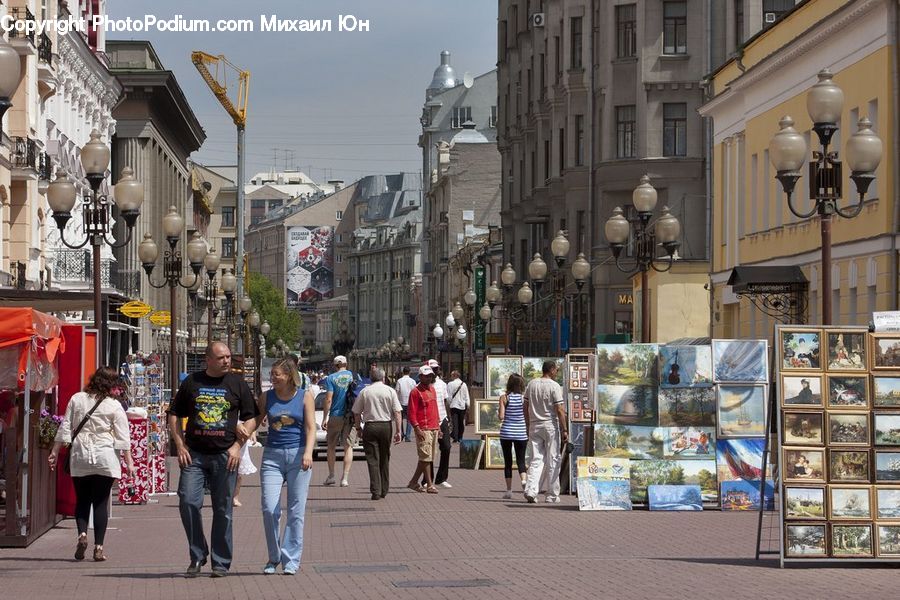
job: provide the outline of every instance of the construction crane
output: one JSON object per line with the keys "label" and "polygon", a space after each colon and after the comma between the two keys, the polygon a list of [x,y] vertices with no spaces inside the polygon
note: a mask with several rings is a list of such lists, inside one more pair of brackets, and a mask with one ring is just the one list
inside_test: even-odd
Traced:
{"label": "construction crane", "polygon": [[[235,272],[237,280],[236,298],[242,298],[246,264],[244,254],[244,216],[245,212],[244,189],[244,175],[245,153],[244,139],[247,116],[250,72],[242,70],[227,60],[224,55],[215,56],[202,51],[192,51],[191,56],[192,62],[217,99],[232,119],[237,128],[237,146],[236,217],[237,227]],[[232,82],[237,78],[237,93],[234,102],[228,94],[229,74]]]}

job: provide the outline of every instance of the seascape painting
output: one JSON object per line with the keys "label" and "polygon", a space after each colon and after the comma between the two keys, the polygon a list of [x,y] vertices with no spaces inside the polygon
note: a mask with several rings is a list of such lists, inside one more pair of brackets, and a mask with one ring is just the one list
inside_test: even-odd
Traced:
{"label": "seascape painting", "polygon": [[475,429],[477,434],[499,434],[501,423],[499,415],[499,400],[475,400]]}
{"label": "seascape painting", "polygon": [[484,441],[480,439],[470,439],[462,438],[459,443],[459,469],[477,470],[479,468],[484,447]]}
{"label": "seascape painting", "polygon": [[835,524],[831,526],[832,530],[831,544],[832,550],[832,555],[836,557],[865,557],[873,555],[872,534],[872,525],[839,525]]}
{"label": "seascape painting", "polygon": [[702,511],[703,507],[700,486],[696,485],[649,485],[648,490],[649,510],[654,511]]}
{"label": "seascape painting", "polygon": [[881,520],[896,520],[900,519],[900,487],[896,487],[876,486],[875,490],[876,502],[876,519]]}
{"label": "seascape painting", "polygon": [[829,486],[829,519],[863,519],[872,520],[871,495],[871,490],[869,486]]}
{"label": "seascape painting", "polygon": [[597,392],[598,422],[610,424],[654,426],[658,425],[656,387],[646,386],[597,385]]}
{"label": "seascape painting", "polygon": [[878,482],[900,482],[900,452],[892,451],[875,451],[875,461],[876,473],[875,480]]}
{"label": "seascape painting", "polygon": [[716,443],[717,474],[719,481],[740,480],[746,480],[750,481],[759,480],[762,476],[762,463],[765,440],[757,438],[745,438],[743,439],[719,439]]}
{"label": "seascape painting", "polygon": [[828,341],[828,354],[827,371],[867,371],[866,335],[865,331],[828,331],[827,335]]}
{"label": "seascape painting", "polygon": [[670,388],[659,390],[658,402],[659,422],[660,426],[715,426],[715,388]]}
{"label": "seascape painting", "polygon": [[784,519],[825,519],[825,487],[800,487],[784,486]]}
{"label": "seascape painting", "polygon": [[782,370],[821,370],[821,349],[822,334],[821,330],[800,330],[780,329]]}
{"label": "seascape painting", "polygon": [[760,437],[764,435],[766,416],[767,398],[766,394],[767,386],[763,385],[719,385],[718,390],[718,437]]}
{"label": "seascape painting", "polygon": [[578,478],[576,484],[579,506],[579,510],[586,511],[623,511],[632,510],[629,481],[609,481]]}
{"label": "seascape painting", "polygon": [[666,437],[663,449],[663,454],[666,458],[689,459],[710,459],[715,456],[716,444],[713,428],[685,427],[671,427],[666,429]]}
{"label": "seascape painting", "polygon": [[659,351],[659,387],[664,388],[677,388],[708,387],[712,385],[712,354],[710,346],[674,345],[672,346],[660,346]]}
{"label": "seascape painting", "polygon": [[485,392],[488,398],[496,398],[505,393],[507,380],[512,373],[522,374],[522,356],[492,355],[487,357],[486,362],[486,371],[488,380]]}
{"label": "seascape painting", "polygon": [[874,413],[874,445],[879,446],[900,446],[900,413]]}
{"label": "seascape painting", "polygon": [[763,340],[712,340],[712,350],[714,381],[722,383],[766,383],[768,379],[767,341]]}
{"label": "seascape painting", "polygon": [[582,456],[577,458],[577,478],[605,480],[606,481],[629,481],[630,477],[630,459],[624,458],[610,458],[591,456]]}
{"label": "seascape painting", "polygon": [[822,392],[822,377],[818,375],[786,375],[782,377],[781,395],[783,407],[824,407],[824,402]]}
{"label": "seascape painting", "polygon": [[644,459],[661,458],[663,454],[663,447],[666,433],[663,428],[652,427],[594,424],[594,456],[618,458]]}
{"label": "seascape painting", "polygon": [[873,379],[873,403],[874,407],[900,407],[900,377],[883,377],[875,376]]}
{"label": "seascape painting", "polygon": [[785,524],[785,557],[827,557],[826,546],[826,525],[803,525]]}
{"label": "seascape painting", "polygon": [[[759,510],[761,506],[760,493],[760,481],[750,481],[739,480],[735,481],[721,481],[720,499],[721,509],[736,511]],[[765,510],[774,510],[774,482],[768,480],[764,486]]]}
{"label": "seascape painting", "polygon": [[657,370],[658,344],[598,344],[597,349],[597,384],[641,386],[657,386]]}

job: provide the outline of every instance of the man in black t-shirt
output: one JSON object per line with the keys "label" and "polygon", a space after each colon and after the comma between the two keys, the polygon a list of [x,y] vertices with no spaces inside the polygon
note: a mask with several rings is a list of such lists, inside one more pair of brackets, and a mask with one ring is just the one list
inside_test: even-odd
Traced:
{"label": "man in black t-shirt", "polygon": [[[211,551],[203,531],[201,511],[204,498],[204,482],[208,482],[212,502],[213,518],[211,533],[212,577],[222,577],[228,572],[232,559],[232,500],[243,441],[236,433],[238,420],[247,421],[249,430],[254,430],[259,413],[247,383],[238,375],[230,372],[231,351],[223,342],[211,342],[206,351],[207,370],[191,374],[182,382],[168,410],[168,427],[176,448],[181,471],[178,489],[180,514],[189,542],[190,564],[185,575],[189,577],[197,576]],[[183,430],[181,421],[187,418],[187,428]]]}

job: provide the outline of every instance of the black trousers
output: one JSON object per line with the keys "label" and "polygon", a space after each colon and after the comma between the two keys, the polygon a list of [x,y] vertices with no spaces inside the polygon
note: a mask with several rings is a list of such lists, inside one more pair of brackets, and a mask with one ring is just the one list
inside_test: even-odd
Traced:
{"label": "black trousers", "polygon": [[79,535],[87,532],[92,507],[93,508],[94,538],[96,545],[103,545],[108,524],[109,516],[109,502],[112,485],[115,480],[111,477],[96,474],[72,478],[76,495],[75,514],[77,529]]}
{"label": "black trousers", "polygon": [[391,448],[392,422],[367,422],[363,430],[362,443],[365,453],[370,479],[370,490],[372,495],[384,498],[389,491],[389,467]]}
{"label": "black trousers", "polygon": [[504,462],[504,475],[506,479],[511,479],[512,475],[512,456],[513,446],[515,449],[515,454],[517,470],[520,475],[525,474],[528,470],[525,459],[527,440],[511,440],[501,439],[500,441]]}
{"label": "black trousers", "polygon": [[[438,469],[436,475],[434,472],[434,461],[428,465],[432,473],[434,485],[439,485],[448,479],[450,458],[452,443],[450,432],[451,428],[449,419],[445,419],[440,425],[440,429],[442,436],[438,441],[438,445],[440,453]],[[423,486],[425,481],[423,476]]]}
{"label": "black trousers", "polygon": [[466,409],[462,409],[450,408],[451,415],[452,429],[452,440],[458,442],[463,438],[466,420]]}

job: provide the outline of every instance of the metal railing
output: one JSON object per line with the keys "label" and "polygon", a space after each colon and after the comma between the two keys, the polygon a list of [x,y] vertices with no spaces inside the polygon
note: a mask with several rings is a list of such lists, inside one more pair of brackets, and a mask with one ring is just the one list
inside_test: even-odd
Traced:
{"label": "metal railing", "polygon": [[12,137],[13,149],[11,160],[14,168],[37,170],[38,164],[38,151],[36,142],[31,138],[15,136]]}
{"label": "metal railing", "polygon": [[49,36],[45,33],[41,33],[38,48],[38,60],[49,64],[52,62],[52,42]]}
{"label": "metal railing", "polygon": [[[54,277],[56,281],[69,283],[74,282],[84,283],[87,287],[91,285],[93,271],[92,266],[92,255],[90,250],[79,250],[57,249],[55,255]],[[110,274],[112,259],[101,259],[101,286],[109,288],[111,280]]]}
{"label": "metal railing", "polygon": [[[13,8],[9,11],[13,21],[19,21],[34,22],[35,20],[34,16],[28,8]],[[35,33],[33,28],[26,32],[25,30],[18,30],[15,26],[9,29],[9,39],[23,38],[28,39],[34,46],[35,42]]]}
{"label": "metal railing", "polygon": [[51,176],[52,164],[50,155],[45,152],[40,152],[38,158],[38,173],[40,179],[49,181]]}

